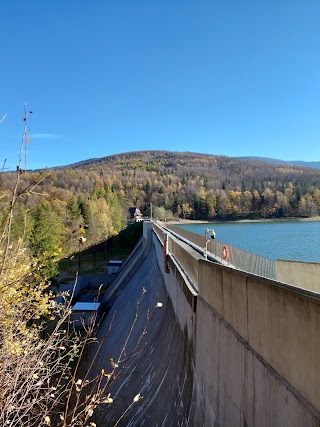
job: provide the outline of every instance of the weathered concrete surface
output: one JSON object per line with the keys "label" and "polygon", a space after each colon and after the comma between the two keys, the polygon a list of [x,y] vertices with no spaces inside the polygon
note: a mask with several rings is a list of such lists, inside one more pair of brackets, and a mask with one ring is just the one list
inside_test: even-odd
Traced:
{"label": "weathered concrete surface", "polygon": [[293,387],[319,411],[320,407],[320,315],[320,301],[270,284],[248,280],[248,343],[268,363]]}
{"label": "weathered concrete surface", "polygon": [[197,289],[198,279],[198,275],[199,271],[198,266],[198,260],[203,258],[203,256],[197,253],[185,243],[180,241],[176,241],[169,237],[168,242],[169,251],[179,262],[179,263],[183,268],[185,272]]}
{"label": "weathered concrete surface", "polygon": [[202,424],[193,425],[230,427],[234,426],[241,427],[295,427],[316,426],[320,425],[319,417],[310,405],[289,386],[265,361],[246,344],[230,325],[199,297],[197,308],[197,331],[196,329],[194,380],[199,384],[199,396],[196,405],[196,418],[202,416]]}
{"label": "weathered concrete surface", "polygon": [[301,288],[307,289],[314,292],[320,293],[320,263],[306,262],[301,262],[285,260],[276,260],[276,276],[279,281],[297,286]]}
{"label": "weathered concrete surface", "polygon": [[[320,420],[320,301],[302,293],[293,287],[281,287],[275,282],[199,260],[199,293],[197,305],[196,336],[194,353],[195,357],[195,378],[202,385],[204,398],[207,405],[205,412],[214,413],[220,426],[320,426]],[[203,425],[211,425],[210,415]],[[209,399],[211,386],[213,398]]]}
{"label": "weathered concrete surface", "polygon": [[[270,427],[320,427],[320,301],[292,287],[205,261],[190,249],[179,248],[176,240],[171,247],[180,264],[185,267],[190,278],[198,281],[199,292],[196,305],[190,305],[181,286],[181,277],[177,278],[171,269],[169,274],[164,273],[162,247],[157,237],[153,234],[151,249],[125,287],[120,287],[118,297],[102,326],[99,339],[108,331],[111,319],[114,318],[110,332],[100,351],[95,367],[96,372],[110,370],[109,358],[117,360],[131,327],[135,321],[137,303],[139,299],[139,310],[136,322],[126,348],[125,368],[116,379],[110,389],[114,401],[113,405],[100,405],[95,420],[98,426],[112,426],[132,402],[134,396],[141,392],[143,399],[134,405],[122,420],[120,426]],[[142,336],[148,310],[152,312],[146,334]],[[130,356],[135,344],[140,338],[139,351]],[[162,307],[156,308],[158,302],[163,303]],[[187,262],[192,258],[188,268]]]}
{"label": "weathered concrete surface", "polygon": [[[103,368],[107,373],[110,369],[109,358],[117,361],[136,316],[137,303],[139,299],[139,307],[137,319],[132,334],[126,347],[126,356],[130,358],[120,365],[125,367],[109,389],[114,400],[113,405],[102,405],[98,408],[95,420],[98,426],[112,426],[132,402],[134,396],[140,393],[143,399],[136,403],[121,422],[119,426],[184,426],[188,425],[191,410],[192,380],[192,344],[187,338],[187,332],[182,329],[177,321],[173,306],[166,290],[157,260],[154,246],[145,260],[127,286],[118,297],[100,330],[99,340],[108,331],[111,320],[114,316],[111,329],[104,344],[100,350],[98,359],[95,365],[95,371],[99,372]],[[152,314],[147,325],[147,334],[142,336],[148,311]],[[137,341],[142,338],[137,350],[131,355]],[[156,307],[158,302],[162,303],[163,307]]]}

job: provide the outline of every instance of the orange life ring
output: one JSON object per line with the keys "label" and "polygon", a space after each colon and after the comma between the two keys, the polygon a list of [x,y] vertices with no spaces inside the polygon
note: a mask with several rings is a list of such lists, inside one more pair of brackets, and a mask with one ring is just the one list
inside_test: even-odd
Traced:
{"label": "orange life ring", "polygon": [[228,246],[224,245],[222,249],[222,257],[224,260],[228,260],[229,258],[229,251]]}

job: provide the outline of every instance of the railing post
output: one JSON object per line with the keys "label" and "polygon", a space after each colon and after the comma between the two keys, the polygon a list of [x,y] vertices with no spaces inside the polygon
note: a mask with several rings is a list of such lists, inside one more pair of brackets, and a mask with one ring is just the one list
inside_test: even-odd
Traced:
{"label": "railing post", "polygon": [[168,240],[169,238],[168,233],[164,232],[163,235],[163,253],[164,271],[167,273],[169,273],[168,256]]}

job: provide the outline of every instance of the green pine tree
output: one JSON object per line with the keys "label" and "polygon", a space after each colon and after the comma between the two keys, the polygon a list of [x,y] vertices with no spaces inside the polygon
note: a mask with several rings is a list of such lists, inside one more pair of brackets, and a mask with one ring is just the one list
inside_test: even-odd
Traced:
{"label": "green pine tree", "polygon": [[30,234],[29,246],[33,257],[37,259],[39,263],[39,270],[42,276],[47,279],[51,279],[58,274],[58,262],[61,256],[61,250],[63,238],[63,226],[57,214],[53,210],[49,203],[43,203],[34,211],[34,224]]}
{"label": "green pine tree", "polygon": [[80,218],[81,212],[78,201],[78,198],[74,196],[72,196],[67,205],[67,209],[68,215],[71,220]]}

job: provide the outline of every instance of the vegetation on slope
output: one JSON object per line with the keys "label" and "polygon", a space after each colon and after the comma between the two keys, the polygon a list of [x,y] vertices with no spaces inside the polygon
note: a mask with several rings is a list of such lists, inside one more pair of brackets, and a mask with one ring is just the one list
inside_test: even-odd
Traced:
{"label": "vegetation on slope", "polygon": [[[18,191],[29,196],[16,199],[12,235],[16,239],[23,235],[33,256],[37,259],[45,258],[47,262],[42,270],[44,277],[49,278],[56,274],[58,260],[100,243],[118,234],[127,224],[129,206],[137,206],[145,216],[149,216],[152,203],[154,217],[160,219],[176,217],[203,220],[218,220],[248,218],[267,218],[310,217],[320,215],[320,170],[263,163],[259,161],[192,153],[182,153],[159,151],[144,151],[121,154],[82,162],[71,166],[38,172],[24,172],[20,178]],[[15,173],[1,174],[0,194],[3,205],[0,215],[0,222],[7,217],[11,189],[14,183]],[[34,182],[38,182],[36,192],[33,187]]]}
{"label": "vegetation on slope", "polygon": [[[129,206],[137,206],[147,216],[152,202],[156,216],[162,219],[169,215],[198,219],[220,219],[246,217],[266,217],[311,216],[320,214],[320,171],[230,158],[189,153],[175,153],[156,151],[128,153],[84,162],[68,167],[39,172],[21,171],[21,151],[17,171],[0,175],[0,414],[0,425],[29,426],[55,425],[63,427],[79,425],[94,425],[90,418],[99,403],[112,404],[112,398],[106,393],[106,388],[99,388],[103,379],[111,380],[119,363],[114,363],[110,373],[100,372],[90,392],[85,378],[78,378],[79,358],[87,342],[94,338],[90,334],[83,338],[65,332],[70,308],[58,306],[49,290],[49,281],[58,271],[58,263],[61,258],[98,245],[116,235],[127,225]],[[126,237],[119,235],[120,246],[131,250],[137,237],[134,232],[137,228],[128,227]],[[27,142],[26,115],[22,146]],[[47,328],[53,319],[56,325],[49,335]],[[141,398],[137,394],[133,403]]]}
{"label": "vegetation on slope", "polygon": [[[179,153],[158,151],[126,153],[82,162],[65,168],[59,168],[46,171],[48,178],[40,183],[39,189],[40,195],[33,194],[22,203],[22,212],[28,210],[29,222],[31,231],[37,219],[36,211],[41,203],[50,204],[53,214],[59,219],[62,228],[63,254],[72,253],[77,247],[76,230],[81,223],[89,223],[88,241],[92,244],[117,233],[126,224],[130,205],[138,207],[144,215],[150,215],[150,202],[154,208],[164,208],[158,212],[159,216],[175,216],[183,218],[210,220],[214,219],[291,217],[300,216],[308,217],[320,215],[320,171],[315,169],[270,164],[252,160],[191,153]],[[8,173],[2,176],[2,194],[9,188],[12,180],[12,174]],[[30,181],[35,178],[36,173],[29,172],[25,178]]]}
{"label": "vegetation on slope", "polygon": [[[71,311],[67,295],[60,295],[65,303],[59,304],[50,290],[48,279],[56,274],[65,234],[66,218],[61,216],[51,192],[40,198],[38,187],[44,175],[25,172],[21,170],[21,155],[27,139],[26,124],[27,114],[25,110],[24,120],[25,124],[17,169],[16,173],[0,175],[6,185],[1,188],[0,200],[1,204],[0,239],[0,426],[54,426],[58,427],[85,426],[92,427],[96,426],[91,417],[99,404],[112,404],[113,400],[108,392],[108,387],[116,375],[120,374],[124,368],[122,357],[126,352],[126,337],[121,353],[111,367],[106,367],[109,372],[102,371],[92,375],[91,370],[93,363],[83,372],[80,367],[89,344],[95,347],[97,354],[105,337],[99,343],[95,337],[95,319],[80,331],[76,331],[70,318]],[[112,210],[113,204],[106,201],[106,205],[85,202],[79,197],[75,205],[71,199],[68,209],[70,213],[69,221],[75,220],[77,240],[88,227],[83,224],[84,220],[91,224],[95,208],[108,207]],[[94,239],[107,229],[104,221],[100,230],[96,229],[94,223],[91,232]],[[128,230],[126,236],[131,246],[138,236],[134,230]],[[113,217],[108,218],[112,227],[121,227],[116,210]],[[140,395],[135,395],[132,405],[140,400]],[[79,228],[79,218],[82,222]]]}

